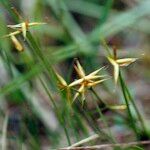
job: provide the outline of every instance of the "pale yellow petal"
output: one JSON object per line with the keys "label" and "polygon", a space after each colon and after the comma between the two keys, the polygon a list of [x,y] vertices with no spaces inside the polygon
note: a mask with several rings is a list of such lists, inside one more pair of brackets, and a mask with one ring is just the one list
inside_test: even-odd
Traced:
{"label": "pale yellow petal", "polygon": [[[8,25],[6,26],[13,29],[22,28],[22,23],[14,25]],[[32,26],[42,25],[47,24],[43,22],[32,22],[27,25]]]}
{"label": "pale yellow petal", "polygon": [[84,80],[84,78],[83,78],[76,80],[69,84],[68,86],[71,87],[81,84]]}
{"label": "pale yellow petal", "polygon": [[21,25],[22,29],[22,31],[24,39],[26,39],[26,37],[27,27],[25,22],[24,21]]}
{"label": "pale yellow petal", "polygon": [[109,57],[107,57],[111,64],[113,65],[114,69],[114,76],[115,84],[117,84],[117,82],[119,74],[119,66],[117,62],[115,62],[117,61]]}
{"label": "pale yellow petal", "polygon": [[104,65],[102,68],[98,69],[95,71],[89,74],[88,76],[94,76],[95,75],[103,69],[106,67]]}
{"label": "pale yellow petal", "polygon": [[113,66],[114,66],[114,77],[115,83],[116,85],[118,80],[119,74],[119,66],[116,62]]}
{"label": "pale yellow petal", "polygon": [[73,103],[81,93],[82,97],[83,96],[84,90],[84,85],[82,84],[78,90],[78,91],[75,95],[73,99]]}
{"label": "pale yellow petal", "polygon": [[4,37],[9,37],[14,36],[22,32],[20,31],[17,31],[13,32],[2,37],[6,38]]}
{"label": "pale yellow petal", "polygon": [[22,51],[23,50],[23,46],[22,45],[14,35],[11,35],[11,39],[13,43],[15,46],[15,47],[18,51]]}
{"label": "pale yellow petal", "polygon": [[43,22],[32,22],[27,25],[32,26],[42,25],[47,24]]}
{"label": "pale yellow petal", "polygon": [[116,60],[112,59],[111,57],[107,57],[107,58],[110,62],[112,65],[116,65]]}
{"label": "pale yellow petal", "polygon": [[105,78],[107,79],[104,79],[92,82],[93,83],[88,83],[87,86],[90,87],[94,86],[105,81],[106,80],[110,79],[109,78]]}
{"label": "pale yellow petal", "polygon": [[120,66],[127,66],[132,63],[136,61],[138,59],[136,58],[125,58],[121,59],[117,59],[116,61],[119,65]]}
{"label": "pale yellow petal", "polygon": [[123,110],[127,108],[128,107],[124,104],[120,105],[118,105],[108,106],[108,108],[115,110]]}
{"label": "pale yellow petal", "polygon": [[94,80],[95,79],[107,77],[107,75],[97,75],[89,76],[90,75],[84,77],[85,80]]}
{"label": "pale yellow petal", "polygon": [[56,75],[58,80],[63,86],[67,86],[67,82],[62,78],[64,77],[61,77],[56,71],[55,73]]}
{"label": "pale yellow petal", "polygon": [[13,25],[8,25],[6,26],[13,29],[20,28],[23,26],[21,25],[22,23],[19,24]]}
{"label": "pale yellow petal", "polygon": [[76,65],[75,69],[78,69],[76,70],[79,76],[80,77],[84,77],[85,75],[84,69],[83,69],[78,60],[76,61]]}

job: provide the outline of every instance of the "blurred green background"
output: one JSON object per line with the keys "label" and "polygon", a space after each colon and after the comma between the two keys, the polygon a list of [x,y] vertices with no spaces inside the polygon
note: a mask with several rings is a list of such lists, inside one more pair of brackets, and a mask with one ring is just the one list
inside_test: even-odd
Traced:
{"label": "blurred green background", "polygon": [[[68,82],[73,81],[76,77],[73,67],[74,62],[74,58],[78,58],[87,72],[91,72],[105,65],[110,67],[102,72],[112,75],[112,70],[106,58],[105,48],[101,42],[101,39],[105,39],[110,47],[116,46],[119,57],[135,57],[140,59],[135,63],[122,71],[131,92],[141,113],[148,124],[150,117],[149,118],[150,95],[149,91],[150,87],[150,50],[149,52],[150,44],[150,0],[14,0],[0,0],[0,37],[2,37],[10,32],[6,25],[11,24],[16,24],[22,22],[13,11],[12,7],[14,7],[24,19],[30,22],[44,22],[47,24],[31,28],[26,41],[19,35],[19,39],[23,45],[25,51],[21,52],[17,51],[9,38],[0,38],[0,122],[1,124],[0,129],[2,148],[16,150],[40,149],[44,150],[64,147],[68,145],[63,129],[66,129],[70,138],[70,142],[74,143],[89,136],[93,133],[97,133],[95,126],[103,128],[103,124],[95,111],[95,107],[92,102],[93,97],[87,91],[87,97],[86,106],[81,107],[81,102],[77,101],[73,106],[73,111],[69,108],[64,97],[57,88],[55,78],[51,67],[55,68]],[[113,134],[119,142],[128,142],[136,139],[128,129],[127,125],[120,116],[108,111],[104,113],[108,121]],[[114,91],[114,81],[111,79],[95,89],[108,104],[117,104],[123,102],[123,98],[120,90]],[[105,137],[95,142],[98,144],[105,143],[108,141]],[[85,109],[91,118],[88,120],[82,110]],[[53,105],[53,99],[58,108]],[[92,141],[90,144],[93,145]]]}

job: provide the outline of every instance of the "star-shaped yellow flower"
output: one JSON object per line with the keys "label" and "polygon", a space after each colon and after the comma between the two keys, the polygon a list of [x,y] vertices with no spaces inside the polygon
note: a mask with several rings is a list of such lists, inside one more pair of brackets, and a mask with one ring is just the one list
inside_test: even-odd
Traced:
{"label": "star-shaped yellow flower", "polygon": [[71,95],[71,90],[67,83],[61,75],[59,75],[55,70],[55,74],[57,78],[58,82],[58,86],[61,91],[66,90],[66,93],[67,99],[70,103]]}
{"label": "star-shaped yellow flower", "polygon": [[79,85],[79,89],[78,89],[76,94],[75,95],[73,99],[74,102],[78,96],[81,95],[83,101],[84,99],[85,101],[85,93],[86,89],[94,86],[108,79],[107,77],[106,79],[106,75],[97,75],[104,67],[101,68],[87,75],[86,75],[84,70],[80,64],[79,61],[76,61],[76,65],[74,67],[79,77],[79,78],[80,79],[76,80],[70,84],[69,83],[69,87],[71,87]]}
{"label": "star-shaped yellow flower", "polygon": [[5,36],[9,36],[11,34],[16,34],[14,35],[18,34],[22,32],[24,39],[26,39],[26,33],[29,29],[29,27],[40,25],[46,24],[47,23],[39,22],[31,22],[31,23],[27,21],[14,25],[8,25],[6,26],[12,29],[19,31],[17,32],[13,32]]}
{"label": "star-shaped yellow flower", "polygon": [[113,65],[114,69],[114,80],[116,85],[118,80],[119,74],[119,67],[127,66],[136,61],[138,59],[136,58],[126,58],[116,59],[111,57],[107,57],[110,63]]}
{"label": "star-shaped yellow flower", "polygon": [[12,41],[15,46],[15,47],[18,51],[22,51],[23,50],[23,46],[22,45],[16,37],[16,35],[20,34],[21,32],[25,40],[26,38],[26,34],[29,29],[29,27],[40,25],[44,24],[46,23],[38,22],[34,22],[28,23],[30,22],[26,21],[19,24],[13,25],[7,25],[7,27],[12,29],[15,30],[17,31],[15,31],[10,33],[2,37],[10,37]]}

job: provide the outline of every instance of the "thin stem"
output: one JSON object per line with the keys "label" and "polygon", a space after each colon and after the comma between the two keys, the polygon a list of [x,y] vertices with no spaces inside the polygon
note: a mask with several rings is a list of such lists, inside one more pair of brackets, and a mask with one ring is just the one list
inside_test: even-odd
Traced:
{"label": "thin stem", "polygon": [[132,97],[128,89],[128,88],[125,83],[124,83],[126,91],[133,106],[135,110],[140,121],[142,127],[146,134],[149,136],[149,134],[148,134],[146,126],[144,120],[141,115]]}
{"label": "thin stem", "polygon": [[56,104],[50,92],[49,91],[49,90],[42,79],[39,77],[39,79],[42,85],[49,97],[55,109],[55,111],[59,119],[62,124],[64,130],[68,143],[68,145],[71,145],[71,140],[70,140],[68,131],[64,123],[65,119],[64,116],[62,120],[61,116],[59,112],[59,109],[58,109]]}
{"label": "thin stem", "polygon": [[[109,126],[104,115],[103,114],[97,103],[97,101],[95,101],[95,105],[98,112],[104,123],[106,128],[108,129],[109,133],[110,136],[113,143],[116,143],[114,138],[113,137],[111,132],[109,128]],[[94,95],[97,99],[102,101],[102,99],[100,97],[93,88],[90,89]]]}
{"label": "thin stem", "polygon": [[102,109],[103,108],[107,108],[106,104],[105,103],[101,98],[96,92],[93,88],[90,88],[91,92],[94,94],[97,99],[97,101],[98,99],[101,104]]}
{"label": "thin stem", "polygon": [[[68,131],[65,124],[63,122],[62,125],[63,126],[64,130],[68,143],[69,147],[71,144],[71,142]],[[62,115],[63,121],[65,121],[64,115],[63,117]],[[61,120],[61,122],[62,122],[62,121]]]}
{"label": "thin stem", "polygon": [[82,147],[84,146],[78,147],[71,147],[61,148],[58,150],[68,150],[66,149],[71,150],[90,150],[101,149],[105,149],[109,148],[107,149],[112,148],[118,146],[123,147],[121,148],[126,148],[130,146],[131,149],[131,146],[140,145],[149,145],[150,143],[150,141],[136,141],[134,142],[122,143],[110,144],[106,144],[96,145],[90,146],[86,146]]}
{"label": "thin stem", "polygon": [[102,44],[105,48],[106,51],[111,58],[112,56],[112,55],[110,51],[110,49],[105,40],[106,39],[101,38],[101,40],[100,40]]}
{"label": "thin stem", "polygon": [[35,40],[30,32],[27,32],[27,41],[30,47],[33,51],[33,52],[42,63],[45,68],[45,69],[48,73],[48,74],[51,78],[52,80],[51,81],[52,85],[55,85],[56,82],[53,81],[56,81],[55,73],[51,65],[51,62],[47,59],[48,58],[44,56],[42,51],[39,47],[39,46]]}
{"label": "thin stem", "polygon": [[84,107],[79,107],[79,110],[80,108],[83,115],[84,113],[84,116],[87,122],[90,126],[91,128],[92,126],[92,130],[93,129],[95,133],[99,134],[99,136],[103,136],[102,135],[106,137],[107,138],[109,139],[107,140],[111,142],[110,138],[111,139],[109,135],[102,130],[97,126],[96,125],[94,121],[90,115],[89,116],[89,112],[88,112],[84,109],[82,108]]}
{"label": "thin stem", "polygon": [[[55,74],[50,62],[47,59],[43,54],[41,50],[35,40],[30,33],[29,31],[27,35],[28,41],[28,42],[30,46],[33,50],[34,52],[39,58],[48,72],[49,76],[55,80],[53,81],[56,81],[55,76]],[[41,82],[51,101],[54,107],[59,119],[63,126],[64,131],[69,145],[71,144],[71,143],[67,129],[64,123],[65,119],[63,116],[63,119],[62,119],[58,109],[49,91],[49,90],[41,79],[40,80]],[[53,85],[56,85],[54,84],[56,83],[52,82]]]}
{"label": "thin stem", "polygon": [[127,107],[127,111],[129,116],[129,118],[131,122],[131,126],[138,138],[138,133],[137,128],[135,124],[135,122],[130,109],[127,94],[126,96],[126,92],[123,79],[121,73],[122,72],[119,72],[120,86],[121,84],[122,91],[125,101]]}
{"label": "thin stem", "polygon": [[75,143],[65,149],[69,148],[67,149],[71,148],[76,147],[80,145],[82,145],[91,141],[98,139],[100,136],[97,134],[95,134],[91,136],[82,140],[77,142],[78,143]]}

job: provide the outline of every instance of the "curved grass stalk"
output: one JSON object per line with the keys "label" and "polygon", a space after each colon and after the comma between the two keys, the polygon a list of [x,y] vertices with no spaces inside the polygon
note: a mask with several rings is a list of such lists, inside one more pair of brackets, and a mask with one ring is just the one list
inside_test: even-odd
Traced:
{"label": "curved grass stalk", "polygon": [[71,142],[68,131],[64,123],[65,120],[63,116],[63,120],[61,117],[60,112],[51,94],[49,91],[49,90],[41,78],[39,78],[40,81],[47,94],[53,105],[55,109],[55,111],[57,115],[59,120],[62,125],[67,139],[68,145],[71,145]]}
{"label": "curved grass stalk", "polygon": [[141,126],[142,127],[144,132],[145,132],[148,137],[150,137],[150,133],[149,135],[144,121],[144,120],[141,115],[132,97],[127,86],[124,81],[120,72],[120,79],[121,79],[124,86],[125,90],[126,93],[134,108],[138,118],[140,122]]}
{"label": "curved grass stalk", "polygon": [[133,116],[132,115],[129,105],[129,100],[127,95],[124,81],[122,77],[121,70],[119,73],[119,78],[122,91],[125,101],[127,108],[128,115],[131,122],[131,127],[135,133],[138,139],[139,136],[139,133],[137,127],[135,123],[135,120]]}
{"label": "curved grass stalk", "polygon": [[[103,114],[97,103],[97,101],[95,101],[95,105],[97,110],[99,114],[102,119],[102,120],[105,125],[105,126],[108,130],[108,132],[112,142],[115,143],[116,143],[116,142],[109,128],[109,126],[104,115]],[[100,97],[93,88],[90,88],[91,91],[97,99],[98,100],[99,100],[104,103]]]}
{"label": "curved grass stalk", "polygon": [[108,140],[108,141],[112,142],[110,135],[109,135],[102,130],[98,127],[96,125],[88,113],[89,112],[86,112],[83,108],[82,106],[81,109],[81,110],[84,115],[85,118],[89,125],[91,126],[95,133],[97,133],[100,137],[102,133]]}

